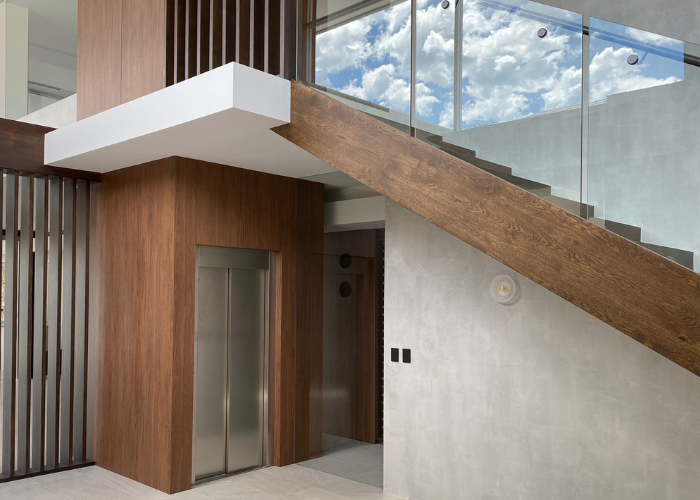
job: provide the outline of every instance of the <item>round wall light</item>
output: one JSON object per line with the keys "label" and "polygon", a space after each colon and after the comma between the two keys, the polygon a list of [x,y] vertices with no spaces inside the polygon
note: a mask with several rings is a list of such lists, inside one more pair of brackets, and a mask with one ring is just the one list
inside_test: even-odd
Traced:
{"label": "round wall light", "polygon": [[542,39],[543,38],[545,38],[548,34],[548,30],[545,28],[540,28],[537,33],[537,36]]}
{"label": "round wall light", "polygon": [[636,54],[630,54],[627,59],[627,63],[630,65],[636,65],[639,61],[639,56]]}
{"label": "round wall light", "polygon": [[508,305],[514,303],[518,297],[518,287],[516,282],[510,277],[506,275],[500,275],[493,279],[490,286],[490,293],[493,299],[504,305]]}

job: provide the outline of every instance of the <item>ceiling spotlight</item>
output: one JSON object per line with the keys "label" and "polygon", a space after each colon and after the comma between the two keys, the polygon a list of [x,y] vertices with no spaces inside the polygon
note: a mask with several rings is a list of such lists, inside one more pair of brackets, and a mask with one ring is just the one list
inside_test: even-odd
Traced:
{"label": "ceiling spotlight", "polygon": [[540,28],[537,33],[537,36],[542,39],[546,37],[548,33],[548,30],[545,28]]}
{"label": "ceiling spotlight", "polygon": [[639,58],[638,55],[634,54],[630,54],[632,55],[628,56],[627,61],[628,64],[633,66],[635,65],[639,62]]}
{"label": "ceiling spotlight", "polygon": [[518,287],[516,282],[510,277],[506,275],[500,275],[493,279],[490,286],[490,292],[493,299],[504,305],[508,305],[514,303],[518,297]]}

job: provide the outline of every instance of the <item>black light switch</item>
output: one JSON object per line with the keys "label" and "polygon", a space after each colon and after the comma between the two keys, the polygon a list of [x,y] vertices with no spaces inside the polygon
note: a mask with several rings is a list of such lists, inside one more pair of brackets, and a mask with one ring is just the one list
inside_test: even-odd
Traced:
{"label": "black light switch", "polygon": [[399,362],[399,349],[397,348],[391,348],[391,361],[394,362]]}
{"label": "black light switch", "polygon": [[411,363],[411,349],[403,349],[403,362],[406,363]]}

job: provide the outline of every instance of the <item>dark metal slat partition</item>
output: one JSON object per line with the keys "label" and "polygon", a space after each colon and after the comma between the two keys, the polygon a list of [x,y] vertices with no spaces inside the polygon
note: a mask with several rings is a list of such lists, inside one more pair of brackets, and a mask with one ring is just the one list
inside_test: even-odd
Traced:
{"label": "dark metal slat partition", "polygon": [[293,74],[295,65],[296,33],[289,27],[294,25],[296,12],[294,0],[167,0],[166,26],[166,85],[177,83],[228,63],[235,62],[253,67],[259,70],[288,78]]}
{"label": "dark metal slat partition", "polygon": [[1,371],[0,424],[0,481],[81,465],[94,458],[94,401],[90,401],[89,393],[94,396],[96,320],[96,304],[91,301],[91,253],[96,250],[94,208],[97,185],[91,181],[10,171],[5,171],[0,178],[0,220],[6,219],[3,234],[4,255],[3,310]]}

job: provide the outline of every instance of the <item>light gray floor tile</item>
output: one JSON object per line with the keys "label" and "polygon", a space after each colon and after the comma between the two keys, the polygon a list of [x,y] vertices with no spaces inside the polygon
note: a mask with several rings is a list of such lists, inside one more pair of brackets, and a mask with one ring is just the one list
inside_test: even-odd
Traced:
{"label": "light gray floor tile", "polygon": [[72,478],[81,478],[86,476],[82,473],[82,468],[65,471],[46,474],[41,476],[37,476],[32,478],[36,483],[41,484],[58,480],[62,480]]}
{"label": "light gray floor tile", "polygon": [[370,471],[373,469],[367,467],[347,462],[343,462],[327,457],[322,457],[301,463],[303,466],[307,467],[341,477],[350,478]]}
{"label": "light gray floor tile", "polygon": [[13,489],[0,489],[0,500],[69,500],[69,498],[61,493],[56,492],[46,488],[43,486],[33,482],[31,483],[25,483],[22,487],[18,487]]}
{"label": "light gray floor tile", "polygon": [[29,479],[18,480],[2,483],[0,483],[0,494],[21,488],[24,488],[28,486],[37,484],[33,478],[27,478]]}
{"label": "light gray floor tile", "polygon": [[311,488],[308,485],[291,481],[267,472],[263,470],[247,473],[232,477],[230,481],[236,481],[264,492],[278,497],[282,497],[302,491]]}
{"label": "light gray floor tile", "polygon": [[295,464],[279,468],[277,467],[270,467],[265,469],[265,472],[275,475],[284,479],[314,487],[325,485],[337,481],[339,477],[307,467]]}
{"label": "light gray floor tile", "polygon": [[285,499],[294,500],[347,500],[346,498],[327,491],[315,488],[307,490],[285,497]]}
{"label": "light gray floor tile", "polygon": [[360,474],[356,476],[350,477],[348,479],[366,484],[379,488],[383,488],[383,470],[373,470],[368,472]]}
{"label": "light gray floor tile", "polygon": [[134,496],[142,500],[157,500],[171,498],[165,493],[115,473],[95,466],[79,469],[84,475],[102,483],[106,484],[124,492]]}
{"label": "light gray floor tile", "polygon": [[320,488],[343,497],[364,500],[371,500],[385,498],[382,489],[352,480],[342,478],[338,481]]}
{"label": "light gray floor tile", "polygon": [[58,480],[48,481],[41,485],[52,491],[63,494],[72,500],[138,500],[138,498],[116,488],[83,475],[62,479],[58,478],[65,473],[59,473],[51,475]]}

